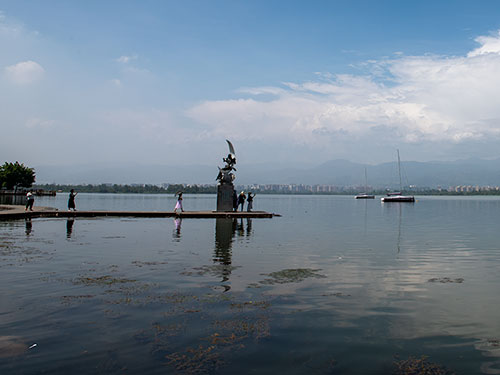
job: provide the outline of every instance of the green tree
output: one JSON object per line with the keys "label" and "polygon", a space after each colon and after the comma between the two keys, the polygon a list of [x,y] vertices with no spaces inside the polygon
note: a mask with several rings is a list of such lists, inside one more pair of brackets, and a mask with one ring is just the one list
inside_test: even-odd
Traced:
{"label": "green tree", "polygon": [[32,186],[35,181],[35,172],[33,168],[26,167],[25,165],[17,161],[14,163],[5,162],[0,168],[0,186],[12,190],[16,186],[28,188]]}

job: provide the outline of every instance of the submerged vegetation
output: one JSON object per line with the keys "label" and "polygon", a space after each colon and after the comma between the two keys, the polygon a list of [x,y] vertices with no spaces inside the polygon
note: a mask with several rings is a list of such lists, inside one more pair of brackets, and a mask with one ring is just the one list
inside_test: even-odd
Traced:
{"label": "submerged vegetation", "polygon": [[298,269],[285,269],[280,271],[274,272],[267,274],[262,274],[270,277],[260,282],[261,284],[270,285],[276,284],[295,283],[300,282],[308,278],[326,278],[326,276],[316,273],[321,269],[309,269],[302,268]]}
{"label": "submerged vegetation", "polygon": [[76,284],[82,284],[90,286],[90,285],[107,286],[115,284],[132,283],[137,281],[132,279],[118,278],[107,275],[103,276],[95,277],[81,277],[77,278],[74,282]]}
{"label": "submerged vegetation", "polygon": [[393,375],[454,375],[455,373],[442,366],[438,364],[429,362],[426,356],[422,356],[421,358],[409,357],[408,359],[396,361],[394,364],[395,368]]}
{"label": "submerged vegetation", "polygon": [[432,278],[428,280],[428,282],[432,282],[449,283],[463,283],[464,281],[464,279],[463,278],[459,278],[453,279],[447,277],[443,277],[441,278]]}

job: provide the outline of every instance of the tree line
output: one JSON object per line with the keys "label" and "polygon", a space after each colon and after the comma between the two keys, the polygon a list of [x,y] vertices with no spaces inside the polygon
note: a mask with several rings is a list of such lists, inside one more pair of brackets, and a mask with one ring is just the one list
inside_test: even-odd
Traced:
{"label": "tree line", "polygon": [[185,193],[200,194],[211,194],[216,193],[216,186],[204,186],[192,185],[172,184],[167,187],[161,187],[154,185],[131,185],[109,184],[85,184],[75,185],[53,184],[38,184],[33,186],[37,189],[40,189],[52,191],[59,191],[68,192],[72,189],[78,192],[91,193],[119,193],[142,194],[174,194],[177,192],[181,191]]}
{"label": "tree line", "polygon": [[[72,188],[79,192],[98,193],[131,193],[154,194],[174,194],[179,191],[186,193],[197,194],[215,194],[218,188],[214,185],[195,185],[171,184],[166,187],[160,187],[152,184],[140,185],[100,184],[93,185],[91,184],[67,185],[61,184],[43,184],[33,185],[36,177],[35,170],[17,161],[15,162],[6,162],[0,166],[0,188],[9,190],[33,188],[51,191],[70,191]],[[500,195],[500,190],[459,192],[434,189],[430,188],[424,189],[412,190],[412,193],[420,195],[462,195],[466,196],[475,195]],[[330,195],[348,194],[351,193],[347,191],[339,192],[307,192],[273,191],[256,189],[252,189],[253,193],[266,194],[273,194]],[[370,192],[371,194],[382,195],[386,195],[384,190]],[[245,188],[237,187],[238,191]]]}
{"label": "tree line", "polygon": [[[131,185],[109,184],[82,184],[78,185],[50,184],[37,184],[32,187],[49,191],[57,191],[68,192],[72,189],[78,192],[93,193],[107,193],[150,194],[174,194],[180,191],[187,194],[215,194],[217,191],[217,185],[208,186],[172,184],[167,187],[161,187],[154,185]],[[427,188],[428,189],[411,190],[412,194],[416,194],[421,196],[430,195],[453,196],[472,196],[483,195],[496,196],[500,195],[500,191],[493,190],[489,191],[481,191],[459,192]],[[298,195],[352,195],[356,194],[356,190],[337,192],[294,192],[286,190],[279,191],[277,190],[268,190],[252,189],[252,193],[263,194]],[[381,196],[386,195],[387,190],[374,190],[367,193]],[[243,186],[237,186],[236,191],[245,190]]]}

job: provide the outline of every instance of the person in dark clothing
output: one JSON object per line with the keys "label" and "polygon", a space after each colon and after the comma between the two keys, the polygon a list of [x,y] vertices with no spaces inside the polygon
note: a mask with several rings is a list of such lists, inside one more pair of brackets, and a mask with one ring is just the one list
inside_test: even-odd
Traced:
{"label": "person in dark clothing", "polygon": [[[244,205],[246,198],[246,196],[243,190],[239,195],[238,198],[237,202],[237,206],[238,208],[241,204],[241,211],[243,211]],[[237,212],[237,209],[236,210]]]}
{"label": "person in dark clothing", "polygon": [[251,192],[248,193],[247,204],[247,212],[251,212],[253,208],[253,198],[254,198],[256,194],[254,194]]}
{"label": "person in dark clothing", "polygon": [[70,192],[68,202],[68,211],[70,211],[71,210],[76,211],[75,200],[75,198],[77,194],[74,190],[75,189],[71,189]]}

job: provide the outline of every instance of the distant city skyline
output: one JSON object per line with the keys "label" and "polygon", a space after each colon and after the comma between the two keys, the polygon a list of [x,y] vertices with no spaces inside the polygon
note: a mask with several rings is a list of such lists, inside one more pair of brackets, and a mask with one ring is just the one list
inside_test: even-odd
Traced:
{"label": "distant city skyline", "polygon": [[96,163],[126,165],[130,163],[177,166],[219,164],[227,149],[225,138],[233,140],[239,164],[277,163],[288,168],[296,163],[315,164],[339,158],[369,164],[394,161],[399,147],[402,160],[424,161],[475,158],[497,159],[500,146],[500,108],[497,97],[500,81],[500,3],[493,1],[348,2],[252,1],[97,1],[71,2],[56,0],[41,2],[0,0],[0,161],[19,161],[31,166],[73,166],[77,169]]}
{"label": "distant city skyline", "polygon": [[[328,162],[290,167],[272,164],[242,164],[236,173],[235,185],[268,184],[299,185],[362,186],[366,184],[378,188],[399,188],[398,166],[396,161],[372,165],[351,162],[346,160],[333,160]],[[104,165],[97,165],[79,168],[72,166],[42,166],[35,168],[37,184],[150,184],[154,185],[169,184],[216,184],[217,166],[203,165],[185,166],[181,168],[176,166],[131,164],[122,166],[118,165]],[[402,182],[404,186],[424,187],[475,186],[500,186],[500,158],[491,160],[467,159],[450,162],[401,162]],[[365,181],[365,170],[367,177]]]}

